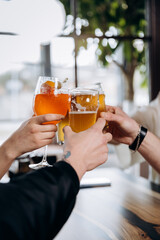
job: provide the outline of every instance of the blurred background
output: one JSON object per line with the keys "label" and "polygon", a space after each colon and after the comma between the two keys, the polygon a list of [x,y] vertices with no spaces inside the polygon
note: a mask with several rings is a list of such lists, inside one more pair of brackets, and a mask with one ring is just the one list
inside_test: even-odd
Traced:
{"label": "blurred background", "polygon": [[[20,123],[33,114],[32,105],[33,96],[37,80],[39,75],[48,75],[57,76],[62,82],[67,76],[69,79],[67,84],[69,88],[88,85],[100,82],[106,95],[106,104],[121,106],[129,115],[135,108],[146,105],[157,96],[160,88],[160,81],[158,80],[160,73],[160,46],[160,37],[159,32],[160,18],[159,14],[160,10],[160,2],[157,0],[62,0],[56,2],[60,5],[64,14],[65,23],[63,28],[57,35],[50,38],[49,41],[39,42],[34,39],[34,36],[30,35],[30,40],[24,37],[23,41],[19,39],[19,35],[14,28],[9,31],[3,27],[5,19],[0,25],[0,144],[18,127]],[[38,31],[45,35],[45,31],[53,29],[57,27],[59,19],[50,23],[43,26],[39,25],[34,34],[38,34]],[[112,164],[118,166],[118,158],[112,145],[109,151],[113,158]],[[0,0],[0,3],[10,4],[14,2],[20,2],[15,0],[8,1]],[[10,18],[9,13],[6,12],[6,19]],[[36,8],[41,8],[41,0]],[[30,7],[32,10],[32,2],[30,1]],[[21,23],[23,28],[23,18]]]}

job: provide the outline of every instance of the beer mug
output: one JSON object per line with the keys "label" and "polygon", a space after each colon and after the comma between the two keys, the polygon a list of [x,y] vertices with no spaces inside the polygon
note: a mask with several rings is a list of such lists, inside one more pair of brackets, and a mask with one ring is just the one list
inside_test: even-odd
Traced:
{"label": "beer mug", "polygon": [[105,94],[103,90],[102,86],[100,82],[96,82],[98,83],[94,83],[90,85],[85,86],[84,88],[88,89],[92,89],[98,91],[99,95],[99,105],[97,113],[97,120],[100,116],[100,113],[103,112],[107,111],[106,110],[105,103]]}
{"label": "beer mug", "polygon": [[72,90],[70,94],[71,94],[71,102],[69,114],[69,124],[73,131],[76,132],[80,132],[85,130],[91,127],[96,121],[97,116],[97,112],[99,105],[99,96],[98,91],[89,89],[82,89],[79,88]]}

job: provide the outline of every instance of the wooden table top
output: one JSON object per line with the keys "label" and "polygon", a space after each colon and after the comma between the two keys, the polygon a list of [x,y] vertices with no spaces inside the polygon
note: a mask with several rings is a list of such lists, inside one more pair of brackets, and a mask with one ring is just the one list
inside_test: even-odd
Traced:
{"label": "wooden table top", "polygon": [[92,171],[85,176],[89,178],[94,176],[101,177],[108,177],[111,181],[111,186],[81,189],[78,195],[75,207],[69,219],[55,239],[58,240],[143,240],[141,239],[149,240],[151,239],[156,240],[160,240],[160,187],[150,183],[148,181],[141,178],[135,178],[117,169],[100,168]]}

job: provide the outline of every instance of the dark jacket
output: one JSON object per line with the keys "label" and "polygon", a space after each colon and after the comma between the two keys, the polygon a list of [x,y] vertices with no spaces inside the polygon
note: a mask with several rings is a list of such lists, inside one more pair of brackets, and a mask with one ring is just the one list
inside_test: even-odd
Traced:
{"label": "dark jacket", "polygon": [[25,175],[14,180],[7,184],[1,183],[0,186],[0,240],[26,240],[46,240],[52,239],[60,230],[68,218],[74,206],[77,193],[79,189],[79,179],[74,169],[70,165],[63,161],[57,163],[52,167],[44,168]]}

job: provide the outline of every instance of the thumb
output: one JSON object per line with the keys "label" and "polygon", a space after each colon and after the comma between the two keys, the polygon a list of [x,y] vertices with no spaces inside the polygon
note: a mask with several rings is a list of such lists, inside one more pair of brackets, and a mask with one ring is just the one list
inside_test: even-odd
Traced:
{"label": "thumb", "polygon": [[97,129],[101,131],[102,131],[102,130],[104,127],[106,123],[106,120],[103,118],[98,118],[97,122],[90,128],[92,128]]}
{"label": "thumb", "polygon": [[112,139],[112,135],[109,133],[107,133],[105,134],[107,143],[111,141]]}
{"label": "thumb", "polygon": [[64,116],[60,114],[44,114],[46,115],[41,115],[34,117],[33,117],[35,121],[35,123],[40,124],[41,124],[45,122],[55,121],[56,120],[60,120],[64,118]]}
{"label": "thumb", "polygon": [[70,126],[66,126],[63,128],[64,136],[68,136],[73,134],[74,133],[71,128]]}

